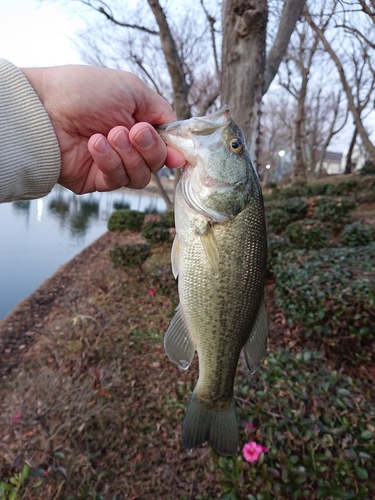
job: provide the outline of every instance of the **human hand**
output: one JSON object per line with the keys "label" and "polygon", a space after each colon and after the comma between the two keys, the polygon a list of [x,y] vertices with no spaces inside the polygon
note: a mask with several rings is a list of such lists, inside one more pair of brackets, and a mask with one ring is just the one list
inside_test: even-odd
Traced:
{"label": "human hand", "polygon": [[172,168],[182,166],[185,161],[181,154],[166,145],[151,125],[177,120],[173,111],[167,102],[133,74],[117,70],[86,66],[63,66],[47,68],[27,68],[22,70],[38,95],[50,118],[59,143],[61,154],[61,170],[58,182],[78,194],[96,191],[110,191],[124,186],[143,189],[149,183],[152,172],[156,172],[165,164]]}

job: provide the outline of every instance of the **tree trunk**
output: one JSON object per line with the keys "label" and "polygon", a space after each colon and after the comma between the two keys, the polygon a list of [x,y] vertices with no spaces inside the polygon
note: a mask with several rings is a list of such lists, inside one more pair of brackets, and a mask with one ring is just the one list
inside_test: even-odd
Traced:
{"label": "tree trunk", "polygon": [[259,132],[265,63],[265,42],[268,13],[267,0],[224,0],[222,7],[223,40],[222,55],[222,77],[221,100],[222,104],[227,103],[230,107],[232,117],[243,130],[247,145],[253,160],[257,163],[259,139]]}
{"label": "tree trunk", "polygon": [[295,122],[295,167],[293,171],[293,183],[298,182],[306,182],[306,168],[303,149],[304,143],[304,136],[303,138],[304,126],[303,122],[304,120],[304,106],[306,97],[308,78],[308,72],[304,71],[302,75],[302,82],[301,87],[298,98],[297,107],[297,112]]}
{"label": "tree trunk", "polygon": [[351,170],[352,156],[356,140],[358,132],[356,127],[355,127],[347,155],[345,169],[344,174],[348,175],[349,174],[351,173]]}

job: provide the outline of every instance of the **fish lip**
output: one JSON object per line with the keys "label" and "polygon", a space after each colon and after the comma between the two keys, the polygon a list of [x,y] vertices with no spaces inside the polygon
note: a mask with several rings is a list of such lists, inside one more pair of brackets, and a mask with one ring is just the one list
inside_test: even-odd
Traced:
{"label": "fish lip", "polygon": [[[226,103],[221,109],[213,113],[201,117],[197,117],[191,118],[184,120],[179,120],[163,124],[156,125],[154,128],[159,133],[168,132],[175,128],[187,128],[194,133],[198,134],[206,128],[207,129],[211,124],[211,127],[216,129],[225,126],[230,119],[230,111],[229,107]],[[193,124],[202,124],[202,127],[198,127],[196,130],[189,127]]]}

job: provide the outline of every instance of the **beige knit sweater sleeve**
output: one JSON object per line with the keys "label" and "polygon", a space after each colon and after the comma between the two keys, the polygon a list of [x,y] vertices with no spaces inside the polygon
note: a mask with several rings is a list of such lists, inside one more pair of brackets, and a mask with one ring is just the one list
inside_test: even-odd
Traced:
{"label": "beige knit sweater sleeve", "polygon": [[48,194],[57,181],[59,176],[61,163],[59,146],[50,120],[42,104],[34,90],[20,70],[8,61],[0,59],[0,202],[38,198]]}

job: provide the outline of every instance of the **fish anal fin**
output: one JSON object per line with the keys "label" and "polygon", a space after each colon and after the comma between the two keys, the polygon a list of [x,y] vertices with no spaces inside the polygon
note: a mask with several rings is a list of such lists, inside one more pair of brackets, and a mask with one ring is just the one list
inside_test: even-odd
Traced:
{"label": "fish anal fin", "polygon": [[216,238],[211,225],[208,225],[206,231],[200,236],[203,247],[207,258],[212,267],[214,276],[217,277],[219,276],[219,257],[220,259],[219,251],[217,243]]}
{"label": "fish anal fin", "polygon": [[176,308],[176,313],[172,320],[164,338],[164,344],[165,350],[169,358],[180,367],[185,370],[189,367],[194,356],[195,349],[192,343],[187,329],[185,323],[182,312],[181,305]]}
{"label": "fish anal fin", "polygon": [[260,366],[266,356],[267,350],[268,328],[268,324],[264,298],[263,296],[255,322],[250,335],[244,347],[244,352],[246,363],[251,373],[254,373]]}

